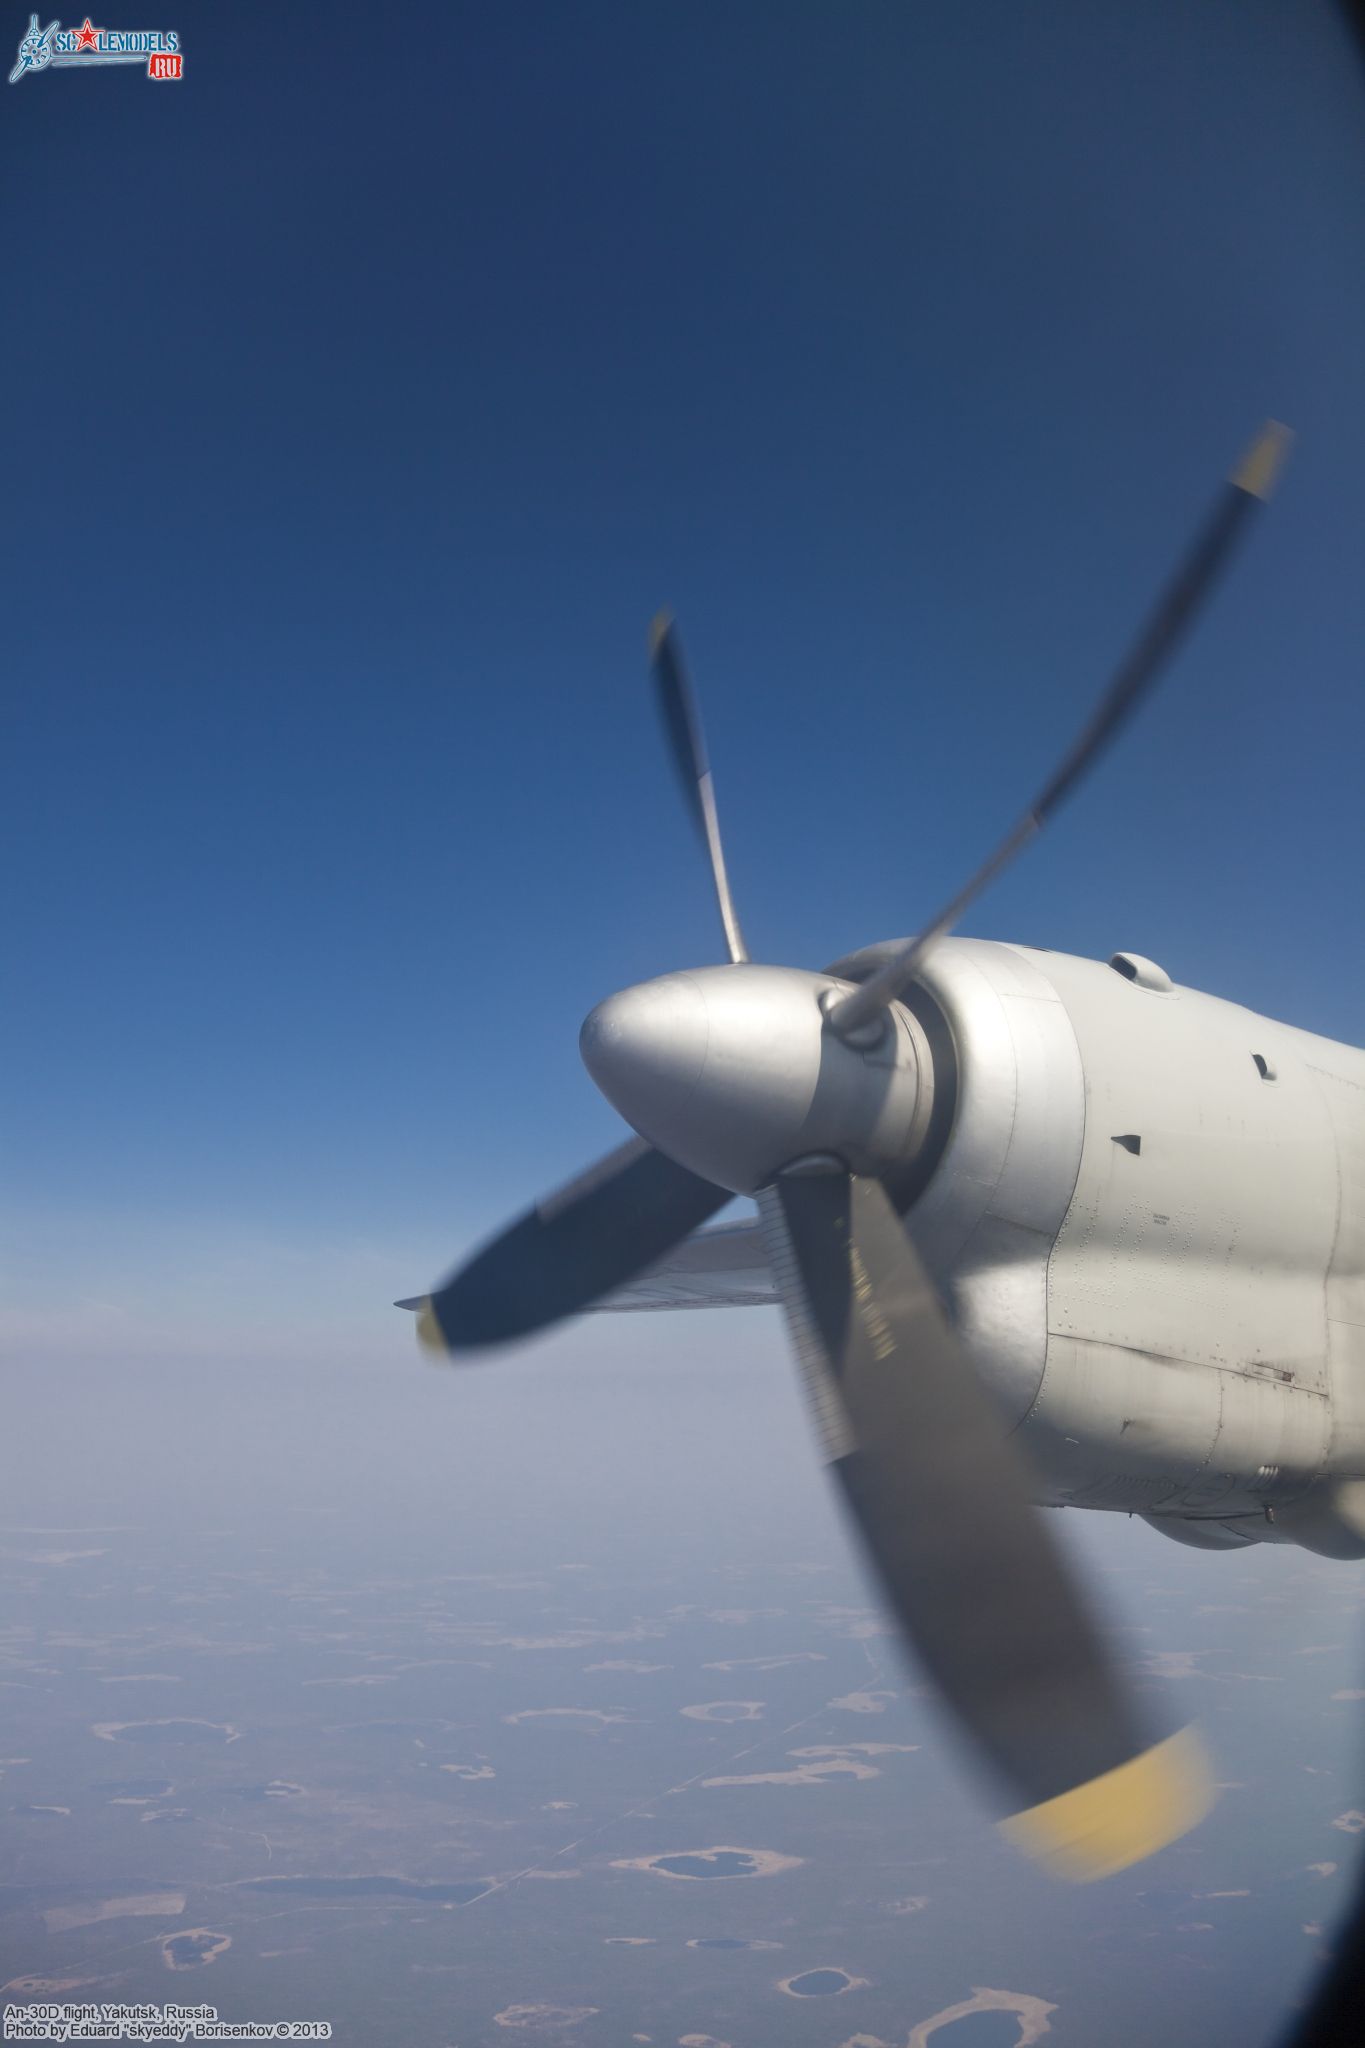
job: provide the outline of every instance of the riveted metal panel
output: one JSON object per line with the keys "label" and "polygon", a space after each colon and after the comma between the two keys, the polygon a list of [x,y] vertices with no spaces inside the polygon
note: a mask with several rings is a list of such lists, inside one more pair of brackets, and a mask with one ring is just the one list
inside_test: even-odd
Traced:
{"label": "riveted metal panel", "polygon": [[1191,1502],[1263,1498],[1304,1486],[1326,1457],[1330,1424],[1326,1281],[1337,1225],[1336,1151],[1332,1122],[1303,1055],[1317,1040],[1195,991],[1145,989],[1099,964],[1056,955],[1046,961],[1075,1027],[1085,1071],[1086,1133],[1076,1191],[1048,1269],[1049,1361],[1035,1416],[1055,1432],[1103,1445],[1117,1417],[1130,1423],[1113,1449],[1120,1469],[1132,1470],[1142,1430],[1180,1454],[1176,1463]]}
{"label": "riveted metal panel", "polygon": [[1029,955],[1014,947],[973,940],[947,940],[931,956],[919,978],[949,1022],[957,1060],[957,1109],[952,1133],[930,1185],[910,1210],[906,1222],[950,1306],[982,1376],[1012,1425],[1028,1412],[1041,1382],[1047,1348],[1046,1275],[1048,1258],[1075,1184],[1083,1131],[1083,1082],[1075,1035],[1056,990]]}
{"label": "riveted metal panel", "polygon": [[1365,1054],[1342,1059],[1343,1048],[1325,1047],[1316,1040],[1306,1054],[1308,1070],[1323,1099],[1333,1126],[1337,1159],[1337,1227],[1326,1287],[1329,1367],[1333,1407],[1333,1424],[1327,1464],[1332,1472],[1365,1474]]}
{"label": "riveted metal panel", "polygon": [[1144,1509],[1174,1497],[1207,1468],[1218,1438],[1221,1418],[1221,1385],[1218,1373],[1176,1359],[1050,1334],[1045,1375],[1036,1402],[1019,1436],[1044,1481],[1047,1497],[1058,1502]]}
{"label": "riveted metal panel", "polygon": [[[1289,1033],[1233,1005],[1182,988],[1163,998],[1097,964],[1058,954],[1049,962],[1076,1031],[1085,1070],[1087,1128],[1075,1198],[1058,1240],[1048,1287],[1053,1327],[1066,1334],[1242,1370],[1262,1368],[1325,1392],[1323,1286],[1336,1226],[1335,1159],[1330,1118]],[[1277,1079],[1263,1080],[1251,1055],[1270,1051]],[[1136,1155],[1113,1140],[1134,1133],[1142,1142]]]}

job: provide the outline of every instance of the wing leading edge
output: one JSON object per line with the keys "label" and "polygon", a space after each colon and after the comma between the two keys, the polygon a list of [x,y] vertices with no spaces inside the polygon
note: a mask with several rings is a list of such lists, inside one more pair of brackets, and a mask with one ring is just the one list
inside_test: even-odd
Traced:
{"label": "wing leading edge", "polygon": [[655,1266],[592,1305],[591,1313],[611,1313],[700,1308],[775,1305],[779,1300],[756,1220],[706,1227],[687,1238]]}

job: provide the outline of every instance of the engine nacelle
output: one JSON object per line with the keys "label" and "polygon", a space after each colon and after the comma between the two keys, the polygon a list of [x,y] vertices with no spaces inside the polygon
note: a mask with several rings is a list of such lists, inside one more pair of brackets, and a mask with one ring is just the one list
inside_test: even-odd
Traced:
{"label": "engine nacelle", "polygon": [[[952,1102],[952,1123],[927,1184],[902,1191],[906,1220],[1008,1424],[1018,1431],[1047,1501],[1140,1513],[1176,1540],[1239,1547],[1249,1540],[1294,1541],[1332,1556],[1365,1555],[1341,1482],[1365,1479],[1365,1054],[1176,985],[1148,960],[1122,953],[1112,964],[979,940],[946,940],[931,953],[906,1001],[933,1047],[936,1095]],[[880,946],[837,963],[831,972],[859,980],[880,965]]]}

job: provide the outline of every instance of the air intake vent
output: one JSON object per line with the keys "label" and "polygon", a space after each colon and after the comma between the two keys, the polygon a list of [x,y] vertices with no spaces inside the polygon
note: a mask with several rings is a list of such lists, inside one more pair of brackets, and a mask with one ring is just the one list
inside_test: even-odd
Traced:
{"label": "air intake vent", "polygon": [[1164,993],[1173,993],[1173,984],[1165,971],[1150,959],[1130,952],[1119,952],[1110,957],[1109,964],[1112,969],[1137,986],[1153,992]]}

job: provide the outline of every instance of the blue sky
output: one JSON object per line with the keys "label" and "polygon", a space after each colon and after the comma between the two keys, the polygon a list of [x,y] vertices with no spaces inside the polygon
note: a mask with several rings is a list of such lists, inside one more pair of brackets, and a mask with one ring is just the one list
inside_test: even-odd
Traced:
{"label": "blue sky", "polygon": [[706,878],[655,733],[644,665],[649,616],[676,606],[704,700],[738,904],[756,957],[805,964],[916,927],[1020,808],[1079,721],[1226,468],[1266,414],[1301,436],[1285,484],[1164,688],[1119,753],[967,923],[970,931],[1100,955],[1131,946],[1187,981],[1337,1037],[1360,1039],[1365,488],[1365,137],[1359,76],[1327,6],[971,5],[446,8],[399,17],[341,4],[295,27],[276,8],[181,9],[185,82],[152,87],[133,70],[29,77],[4,92],[7,667],[5,1096],[12,1332],[34,1355],[406,1354],[410,1330],[384,1306],[619,1134],[576,1056],[581,1016],[615,986],[720,955]]}

